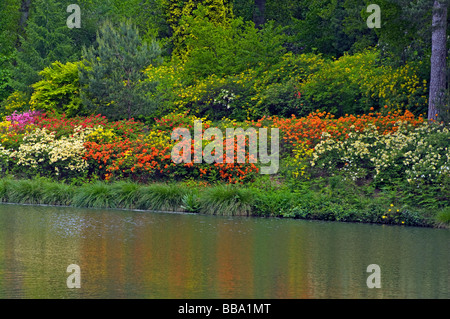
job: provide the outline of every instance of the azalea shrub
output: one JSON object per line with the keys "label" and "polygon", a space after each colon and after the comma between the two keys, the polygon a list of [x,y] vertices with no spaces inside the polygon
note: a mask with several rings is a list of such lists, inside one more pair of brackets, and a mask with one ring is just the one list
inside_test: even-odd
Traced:
{"label": "azalea shrub", "polygon": [[449,141],[450,137],[449,130],[442,126],[431,125],[426,123],[414,128],[399,120],[397,130],[390,134],[380,134],[377,128],[371,123],[364,132],[350,132],[349,137],[342,141],[335,139],[329,133],[324,132],[322,141],[315,147],[311,164],[325,169],[330,172],[342,172],[354,180],[358,179],[373,178],[376,182],[381,184],[395,178],[403,177],[410,183],[415,183],[419,181],[427,183],[435,183],[440,176],[450,174],[450,153],[445,141]]}
{"label": "azalea shrub", "polygon": [[[187,140],[192,155],[194,155],[194,138],[193,130],[195,121],[202,121],[202,133],[212,124],[205,118],[199,118],[195,116],[189,116],[187,112],[182,114],[172,113],[160,119],[155,119],[155,125],[149,130],[142,130],[138,136],[133,139],[129,138],[119,139],[110,142],[98,141],[89,141],[85,143],[86,152],[84,158],[89,164],[90,175],[94,175],[107,180],[129,178],[140,182],[195,179],[205,180],[210,182],[219,181],[224,181],[228,183],[241,183],[254,179],[259,169],[254,163],[250,163],[248,155],[245,163],[225,163],[225,153],[223,163],[210,164],[206,163],[194,163],[195,157],[188,158],[182,163],[175,163],[172,159],[172,151],[174,144],[180,142],[170,138],[174,128],[185,128],[191,131],[191,138]],[[203,150],[209,141],[202,141],[202,156],[206,155]],[[235,158],[237,155],[237,142],[235,148]],[[96,135],[95,131],[91,136]],[[225,149],[225,139],[223,143]]]}
{"label": "azalea shrub", "polygon": [[[227,153],[226,128],[256,128],[278,128],[280,133],[280,168],[278,176],[269,177],[286,179],[298,185],[306,181],[314,182],[318,177],[339,176],[358,183],[365,183],[377,188],[392,187],[401,180],[400,190],[414,195],[416,190],[432,192],[437,186],[444,197],[449,191],[450,157],[448,147],[450,136],[449,130],[445,126],[427,122],[421,117],[416,117],[411,112],[389,111],[387,107],[382,112],[336,117],[331,113],[316,111],[305,117],[292,117],[264,116],[257,120],[238,121],[234,119],[224,118],[218,122],[192,114],[188,111],[168,113],[148,124],[133,119],[117,121],[111,121],[100,115],[69,117],[52,113],[29,112],[12,114],[0,123],[0,166],[2,174],[11,174],[27,177],[43,175],[59,180],[130,180],[144,183],[178,181],[196,181],[208,184],[218,182],[234,184],[255,183],[260,177],[261,165],[249,155],[249,137],[245,136],[244,144],[234,142],[234,162],[227,163]],[[223,134],[223,140],[203,139],[196,145],[194,129],[201,122],[202,135],[207,128],[217,127]],[[223,161],[208,163],[204,160],[206,155],[219,156],[216,146],[223,146]],[[184,160],[175,163],[173,151],[176,144],[181,151],[184,144],[190,151],[190,159],[183,151],[177,154]],[[177,127],[186,129],[180,137],[171,135]],[[196,161],[196,150],[201,145],[203,161]],[[244,162],[238,162],[238,155],[243,145],[245,149]],[[439,202],[441,197],[433,195]]]}

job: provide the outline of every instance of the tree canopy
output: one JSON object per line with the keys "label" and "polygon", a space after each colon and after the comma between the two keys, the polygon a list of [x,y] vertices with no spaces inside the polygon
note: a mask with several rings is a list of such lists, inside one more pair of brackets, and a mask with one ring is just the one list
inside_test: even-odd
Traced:
{"label": "tree canopy", "polygon": [[[84,107],[116,115],[113,105],[126,110],[124,116],[140,115],[147,116],[152,112],[143,111],[157,108],[159,113],[170,112],[179,105],[199,109],[211,108],[222,90],[230,91],[241,105],[242,112],[234,111],[242,119],[255,108],[277,111],[278,107],[262,106],[269,97],[282,105],[290,105],[285,114],[294,113],[306,106],[327,111],[343,109],[353,113],[362,112],[369,107],[382,107],[387,101],[381,92],[374,92],[369,103],[363,92],[343,93],[342,88],[330,94],[336,98],[325,103],[327,90],[322,90],[319,96],[313,96],[313,90],[302,92],[295,90],[313,88],[311,81],[318,78],[316,73],[294,79],[293,74],[303,73],[300,69],[276,78],[276,67],[286,61],[286,54],[300,61],[307,53],[331,63],[350,55],[361,54],[369,49],[377,51],[373,67],[392,68],[391,74],[407,66],[412,66],[419,82],[425,85],[413,100],[409,95],[419,91],[416,83],[407,94],[397,89],[397,108],[407,108],[416,113],[423,113],[427,106],[434,101],[435,91],[440,91],[439,107],[433,107],[431,113],[448,114],[448,91],[446,65],[448,30],[447,0],[376,0],[381,12],[380,28],[369,28],[366,21],[370,13],[366,10],[373,0],[113,0],[77,0],[81,10],[81,28],[70,28],[66,26],[68,0],[3,0],[0,5],[0,105],[5,105],[19,95],[29,104],[34,93],[33,103],[38,103],[35,92],[41,90],[43,82],[48,81],[48,72],[58,63],[68,66],[74,63],[78,65],[80,82],[72,90]],[[202,93],[195,103],[178,101],[178,97],[190,90]],[[162,70],[177,70],[173,78],[164,78]],[[236,79],[246,77],[253,77],[246,87]],[[356,71],[349,65],[342,69],[351,73]],[[349,103],[366,106],[343,106],[339,103]],[[207,84],[213,77],[217,78],[214,85]],[[51,105],[62,105],[64,99]],[[163,92],[162,88],[168,88],[172,93]],[[161,65],[158,70],[149,66]],[[406,84],[398,82],[404,89]],[[303,94],[299,100],[297,93]]]}

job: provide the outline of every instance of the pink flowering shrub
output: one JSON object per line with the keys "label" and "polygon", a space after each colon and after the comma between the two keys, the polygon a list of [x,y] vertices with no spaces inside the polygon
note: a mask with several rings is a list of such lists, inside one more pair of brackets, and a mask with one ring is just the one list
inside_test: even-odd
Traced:
{"label": "pink flowering shrub", "polygon": [[38,111],[29,111],[21,113],[17,113],[15,110],[14,113],[9,116],[6,116],[6,120],[10,122],[11,122],[12,127],[23,128],[27,125],[35,123],[36,119],[40,114],[40,112]]}

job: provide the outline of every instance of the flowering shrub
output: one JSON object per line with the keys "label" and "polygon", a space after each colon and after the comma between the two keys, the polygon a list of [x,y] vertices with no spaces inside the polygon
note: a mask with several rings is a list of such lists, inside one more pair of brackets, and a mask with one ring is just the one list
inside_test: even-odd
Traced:
{"label": "flowering shrub", "polygon": [[336,139],[326,132],[322,135],[324,139],[316,146],[312,155],[311,165],[320,167],[330,172],[341,172],[355,180],[365,178],[373,178],[378,183],[403,176],[409,183],[423,182],[429,184],[437,182],[441,175],[450,175],[450,153],[448,147],[450,136],[449,130],[442,126],[424,123],[414,128],[407,124],[399,121],[397,130],[389,134],[380,134],[376,126],[371,123],[364,132],[350,132],[348,138],[342,141]]}
{"label": "flowering shrub", "polygon": [[82,172],[87,168],[87,164],[82,157],[84,153],[84,143],[88,134],[90,133],[91,129],[83,129],[80,127],[76,127],[73,134],[69,137],[63,136],[56,140],[56,134],[44,128],[37,128],[32,132],[26,134],[23,138],[23,142],[18,149],[10,152],[10,158],[14,159],[17,165],[28,167],[35,171],[39,172],[45,175],[57,175],[65,176],[73,172]]}
{"label": "flowering shrub", "polygon": [[309,147],[306,143],[298,143],[292,151],[292,155],[287,157],[286,161],[286,166],[289,167],[293,178],[296,179],[300,179],[304,178],[309,179],[307,169],[310,167],[309,162],[310,159],[314,150]]}
{"label": "flowering shrub", "polygon": [[[59,178],[87,176],[91,179],[131,179],[144,182],[154,181],[195,180],[207,183],[222,181],[229,183],[239,183],[252,182],[259,173],[259,165],[250,160],[250,154],[246,152],[244,163],[238,163],[239,143],[234,144],[234,163],[227,163],[225,151],[222,163],[192,162],[173,163],[171,154],[174,144],[180,142],[170,139],[174,128],[181,127],[189,129],[191,133],[190,148],[194,156],[194,122],[201,119],[203,131],[214,125],[223,131],[228,127],[243,128],[278,127],[281,134],[280,147],[281,161],[288,178],[303,180],[318,174],[342,174],[353,180],[374,179],[376,185],[382,185],[391,179],[400,178],[412,184],[438,184],[450,180],[449,175],[448,129],[441,126],[426,124],[421,117],[416,118],[409,110],[403,113],[386,111],[384,115],[379,112],[359,116],[349,115],[337,118],[327,112],[313,112],[306,117],[298,118],[264,117],[256,121],[237,122],[227,118],[216,124],[204,118],[200,118],[187,112],[181,113],[173,112],[156,120],[151,128],[134,119],[112,122],[101,116],[67,118],[63,115],[39,114],[35,116],[15,114],[6,121],[0,122],[0,165],[3,172],[10,171],[31,175],[40,173]],[[205,156],[206,146],[212,141],[202,140],[202,156]],[[244,145],[248,151],[249,141],[247,136]],[[226,134],[224,134],[223,149],[226,150]]]}
{"label": "flowering shrub", "polygon": [[93,132],[88,135],[87,137],[88,141],[94,141],[100,143],[108,143],[112,142],[116,140],[120,140],[121,136],[114,133],[113,129],[105,129],[103,125],[99,125],[94,128]]}
{"label": "flowering shrub", "polygon": [[256,121],[249,121],[249,125],[256,127],[278,127],[281,134],[280,146],[282,151],[289,154],[299,144],[306,143],[310,148],[314,148],[322,139],[322,133],[326,132],[334,138],[341,140],[348,138],[350,132],[362,132],[371,124],[375,125],[380,134],[388,134],[397,130],[397,121],[405,121],[413,126],[417,126],[425,121],[422,117],[416,118],[410,111],[405,111],[403,114],[399,112],[389,112],[385,115],[379,113],[370,113],[362,115],[347,115],[336,119],[335,116],[329,113],[316,111],[305,117],[298,118],[294,116],[287,118],[282,118],[277,116],[263,117]]}
{"label": "flowering shrub", "polygon": [[6,116],[4,121],[0,123],[0,143],[8,148],[12,147],[16,147],[20,144],[25,133],[32,131],[34,124],[37,120],[37,117],[41,114],[36,111],[30,111],[22,113],[18,113],[17,114],[15,110],[10,116]]}
{"label": "flowering shrub", "polygon": [[11,115],[5,117],[6,121],[9,121],[12,126],[15,126],[20,129],[24,128],[26,125],[33,124],[36,122],[36,118],[40,115],[40,111],[30,111],[21,113],[17,113],[15,110]]}

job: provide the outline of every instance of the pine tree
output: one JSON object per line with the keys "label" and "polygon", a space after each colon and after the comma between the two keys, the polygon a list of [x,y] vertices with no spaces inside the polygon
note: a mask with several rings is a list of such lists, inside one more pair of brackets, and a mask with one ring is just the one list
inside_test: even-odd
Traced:
{"label": "pine tree", "polygon": [[83,102],[92,113],[100,113],[112,119],[117,119],[126,117],[130,118],[139,115],[149,115],[156,107],[156,102],[148,97],[149,92],[154,84],[144,80],[145,76],[142,70],[152,64],[157,64],[161,62],[161,51],[159,45],[154,41],[148,44],[140,39],[138,30],[129,22],[122,22],[116,29],[110,21],[106,21],[99,29],[95,45],[88,48],[83,48],[83,62],[80,72],[81,95]]}
{"label": "pine tree", "polygon": [[73,61],[78,59],[80,55],[70,36],[70,30],[66,25],[66,8],[56,1],[50,0],[35,0],[31,9],[31,13],[26,24],[24,37],[19,36],[20,44],[16,50],[14,56],[13,67],[11,70],[12,76],[11,85],[15,90],[24,92],[30,95],[32,91],[31,85],[40,80],[39,72],[53,62],[58,60],[63,63],[69,61]]}

